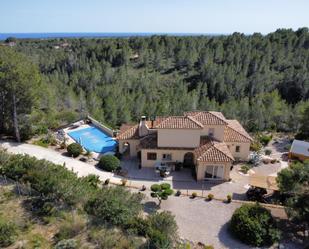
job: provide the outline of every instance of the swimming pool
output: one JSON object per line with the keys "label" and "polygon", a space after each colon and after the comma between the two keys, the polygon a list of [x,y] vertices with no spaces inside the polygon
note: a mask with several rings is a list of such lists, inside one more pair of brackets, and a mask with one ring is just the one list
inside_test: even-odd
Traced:
{"label": "swimming pool", "polygon": [[108,135],[98,128],[93,126],[85,128],[74,131],[68,132],[68,135],[73,138],[76,142],[80,144],[87,150],[93,152],[100,153],[104,153],[112,151],[115,151],[117,144],[117,142]]}

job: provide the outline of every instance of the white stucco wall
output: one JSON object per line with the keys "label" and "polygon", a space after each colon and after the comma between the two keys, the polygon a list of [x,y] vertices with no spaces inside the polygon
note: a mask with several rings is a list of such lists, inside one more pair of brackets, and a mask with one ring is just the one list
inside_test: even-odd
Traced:
{"label": "white stucco wall", "polygon": [[[167,150],[149,149],[142,149],[141,154],[141,163],[142,167],[154,167],[155,163],[157,162],[161,162],[163,154],[171,154],[172,156],[172,157],[171,161],[176,162],[174,161],[183,162],[184,158],[184,155],[188,152],[192,152],[194,151],[182,150]],[[147,160],[147,153],[157,153],[157,159],[155,160]]]}
{"label": "white stucco wall", "polygon": [[212,128],[214,129],[214,138],[215,138],[220,141],[223,141],[224,136],[224,132],[225,126],[223,125],[212,125],[207,126],[204,126],[203,130],[201,132],[201,136],[205,136],[209,134],[209,129]]}
{"label": "white stucco wall", "polygon": [[200,142],[200,134],[201,130],[199,129],[158,129],[158,147],[175,147],[194,148],[199,146]]}
{"label": "white stucco wall", "polygon": [[[250,143],[244,143],[230,142],[226,142],[226,143],[229,148],[231,152],[231,153],[235,159],[239,158],[239,160],[246,161],[247,161],[249,156],[250,150]],[[240,146],[240,151],[238,152],[236,152],[236,146]]]}
{"label": "white stucco wall", "polygon": [[207,165],[208,166],[223,166],[224,168],[224,175],[223,180],[229,180],[230,176],[230,169],[232,165],[232,163],[230,162],[219,163],[203,162],[198,162],[196,168],[197,181],[198,180],[204,180],[205,173]]}

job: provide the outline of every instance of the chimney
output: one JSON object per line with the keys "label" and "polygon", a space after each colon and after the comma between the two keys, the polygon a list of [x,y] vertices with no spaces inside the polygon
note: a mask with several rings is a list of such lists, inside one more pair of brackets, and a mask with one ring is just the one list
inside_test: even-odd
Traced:
{"label": "chimney", "polygon": [[154,117],[153,115],[151,118],[151,129],[155,128],[154,127],[154,122],[156,119],[155,115]]}
{"label": "chimney", "polygon": [[142,116],[139,124],[139,136],[142,137],[148,135],[149,131],[149,129],[146,123],[146,116]]}

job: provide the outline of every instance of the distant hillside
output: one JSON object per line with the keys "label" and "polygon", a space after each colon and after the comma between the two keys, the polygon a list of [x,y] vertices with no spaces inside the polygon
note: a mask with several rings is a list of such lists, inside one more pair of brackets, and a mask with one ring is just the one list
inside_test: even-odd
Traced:
{"label": "distant hillside", "polygon": [[266,36],[257,33],[249,36],[238,33],[227,36],[159,36],[103,39],[61,39],[39,40],[18,40],[15,46],[11,44],[17,50],[27,55],[38,67],[43,79],[40,104],[36,115],[41,117],[45,113],[49,113],[48,117],[54,121],[44,124],[43,118],[40,125],[54,126],[68,119],[72,119],[84,113],[88,112],[97,119],[115,127],[124,122],[131,122],[145,114],[150,117],[158,115],[179,114],[188,110],[220,110],[229,118],[238,118],[245,127],[252,131],[256,130],[273,129],[288,131],[298,130],[297,121],[309,98],[309,33],[307,27],[296,31],[288,30],[279,30]]}

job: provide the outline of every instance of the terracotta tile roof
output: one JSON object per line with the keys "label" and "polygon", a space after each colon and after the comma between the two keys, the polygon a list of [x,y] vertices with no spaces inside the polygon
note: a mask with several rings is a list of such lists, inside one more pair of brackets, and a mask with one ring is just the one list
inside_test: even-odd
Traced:
{"label": "terracotta tile roof", "polygon": [[229,162],[234,161],[234,159],[230,151],[225,143],[216,141],[215,140],[205,139],[204,141],[200,140],[202,145],[194,150],[194,153],[197,160],[203,162]]}
{"label": "terracotta tile roof", "polygon": [[[116,138],[120,140],[134,139],[138,139],[140,138],[139,134],[138,129],[139,124],[123,124],[120,128],[120,130],[118,135]],[[159,124],[164,120],[167,118],[159,116],[153,121],[154,122],[146,120],[146,124],[150,130],[151,129],[155,127],[155,126]]]}
{"label": "terracotta tile roof", "polygon": [[185,112],[184,115],[192,117],[203,125],[226,125],[227,123],[226,119],[225,118],[221,112],[207,111],[195,111],[193,112]]}
{"label": "terracotta tile roof", "polygon": [[236,120],[227,120],[228,124],[225,129],[224,132],[224,139],[222,139],[226,142],[250,142],[253,140],[250,136],[245,130],[240,123]]}
{"label": "terracotta tile roof", "polygon": [[138,125],[129,125],[125,124],[120,127],[120,131],[116,138],[117,139],[121,140],[132,139],[139,139],[138,129]]}
{"label": "terracotta tile roof", "polygon": [[202,129],[203,127],[203,125],[193,118],[189,116],[172,116],[168,117],[157,125],[155,128],[160,129]]}

